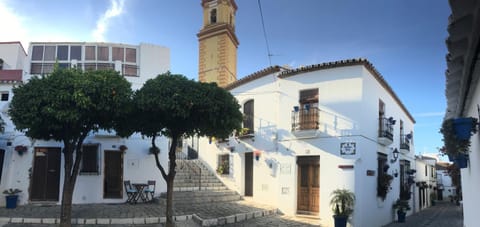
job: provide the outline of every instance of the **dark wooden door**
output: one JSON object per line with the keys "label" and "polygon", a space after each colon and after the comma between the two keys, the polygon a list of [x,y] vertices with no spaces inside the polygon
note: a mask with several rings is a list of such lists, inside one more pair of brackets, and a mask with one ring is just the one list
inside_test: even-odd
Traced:
{"label": "dark wooden door", "polygon": [[5,150],[1,149],[0,150],[0,183],[1,181],[2,174],[3,172],[3,168],[4,160]]}
{"label": "dark wooden door", "polygon": [[58,201],[59,199],[60,168],[61,148],[35,148],[33,170],[31,182],[30,199],[33,201]]}
{"label": "dark wooden door", "polygon": [[319,214],[319,202],[320,196],[319,189],[319,157],[311,156],[306,157],[299,157],[297,161],[298,166],[297,199],[297,209],[298,213],[306,213]]}
{"label": "dark wooden door", "polygon": [[104,167],[105,165],[104,188],[104,198],[123,198],[123,152],[117,151],[105,151],[105,162]]}
{"label": "dark wooden door", "polygon": [[245,196],[253,196],[253,152],[247,152],[249,153],[245,153]]}

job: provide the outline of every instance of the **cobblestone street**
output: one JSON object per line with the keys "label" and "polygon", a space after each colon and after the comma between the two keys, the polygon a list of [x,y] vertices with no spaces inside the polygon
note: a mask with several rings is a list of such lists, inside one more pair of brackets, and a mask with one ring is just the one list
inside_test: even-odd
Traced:
{"label": "cobblestone street", "polygon": [[463,214],[461,206],[457,206],[453,203],[447,202],[438,202],[436,206],[431,207],[412,215],[407,217],[405,223],[392,223],[383,227],[463,227]]}

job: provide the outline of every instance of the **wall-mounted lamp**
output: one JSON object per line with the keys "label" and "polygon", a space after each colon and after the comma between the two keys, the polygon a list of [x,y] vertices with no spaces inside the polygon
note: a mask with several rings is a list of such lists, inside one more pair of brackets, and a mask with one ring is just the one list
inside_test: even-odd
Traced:
{"label": "wall-mounted lamp", "polygon": [[392,153],[393,157],[393,159],[389,160],[392,162],[390,163],[395,163],[397,161],[399,154],[399,152],[397,148],[395,148]]}

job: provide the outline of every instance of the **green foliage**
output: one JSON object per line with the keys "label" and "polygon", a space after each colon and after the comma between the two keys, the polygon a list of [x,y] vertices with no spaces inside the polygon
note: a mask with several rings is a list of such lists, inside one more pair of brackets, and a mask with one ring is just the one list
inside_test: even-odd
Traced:
{"label": "green foliage", "polygon": [[354,206],[355,202],[355,197],[354,193],[346,189],[337,189],[333,191],[331,195],[332,197],[330,201],[330,204],[335,215],[345,216],[349,216],[353,211]]}
{"label": "green foliage", "polygon": [[8,189],[3,191],[3,194],[10,195],[15,195],[23,191],[17,188],[13,189],[14,188],[10,188]]}
{"label": "green foliage", "polygon": [[13,89],[14,94],[11,105],[10,114],[17,129],[24,131],[27,136],[37,139],[64,141],[73,141],[81,135],[92,130],[109,129],[115,126],[115,119],[123,115],[123,105],[127,105],[132,94],[129,82],[115,71],[93,71],[85,72],[75,69],[64,69],[56,68],[52,74],[42,77],[34,77],[27,83]]}
{"label": "green foliage", "polygon": [[393,176],[386,173],[382,173],[384,174],[380,174],[377,180],[378,180],[377,185],[377,196],[381,198],[383,199],[381,200],[385,200],[387,194],[390,190],[390,186],[393,179]]}
{"label": "green foliage", "polygon": [[409,203],[409,201],[405,200],[397,199],[397,201],[393,204],[393,208],[402,212],[406,212],[406,211],[411,209]]}
{"label": "green foliage", "polygon": [[[455,132],[454,123],[455,119],[445,119],[442,124],[440,132],[443,136],[442,140],[444,143],[444,147],[440,148],[440,152],[445,155],[445,154],[450,155],[454,157],[459,153],[463,153],[468,154],[470,145],[470,140],[462,140],[458,139]],[[477,132],[478,120],[475,118],[471,118],[472,122],[472,127],[470,132],[472,135]]]}
{"label": "green foliage", "polygon": [[213,83],[202,83],[193,81],[188,79],[182,75],[174,74],[167,72],[147,81],[142,88],[135,93],[133,100],[133,105],[132,114],[134,121],[125,121],[126,125],[123,125],[119,131],[123,135],[128,135],[134,132],[139,132],[143,135],[151,137],[161,134],[172,138],[174,135],[185,136],[197,135],[202,136],[214,136],[220,138],[224,138],[231,134],[234,129],[241,129],[242,115],[239,109],[240,107],[236,100],[230,93],[223,89],[218,87]]}

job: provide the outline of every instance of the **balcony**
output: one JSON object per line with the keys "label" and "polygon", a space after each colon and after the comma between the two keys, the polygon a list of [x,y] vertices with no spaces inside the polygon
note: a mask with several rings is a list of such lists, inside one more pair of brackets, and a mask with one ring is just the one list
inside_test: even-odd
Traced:
{"label": "balcony", "polygon": [[314,136],[319,128],[319,109],[315,107],[309,107],[311,108],[301,109],[297,109],[293,111],[292,112],[292,129],[291,129],[294,135],[299,136]]}
{"label": "balcony", "polygon": [[410,151],[410,141],[411,137],[410,134],[404,135],[406,134],[402,134],[400,137],[400,151],[405,153],[409,153]]}
{"label": "balcony", "polygon": [[393,130],[394,120],[391,119],[393,118],[380,118],[379,121],[379,129],[378,142],[383,145],[386,146],[387,146],[393,143]]}

